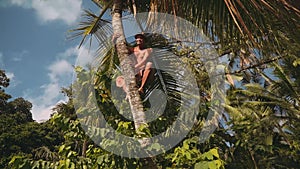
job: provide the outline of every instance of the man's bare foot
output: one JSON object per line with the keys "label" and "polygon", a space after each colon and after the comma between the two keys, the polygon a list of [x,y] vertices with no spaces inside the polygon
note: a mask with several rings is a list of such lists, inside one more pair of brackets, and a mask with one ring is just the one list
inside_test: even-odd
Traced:
{"label": "man's bare foot", "polygon": [[126,94],[125,100],[129,101],[129,96],[130,95]]}
{"label": "man's bare foot", "polygon": [[143,88],[139,88],[138,91],[140,94],[143,93],[144,93]]}

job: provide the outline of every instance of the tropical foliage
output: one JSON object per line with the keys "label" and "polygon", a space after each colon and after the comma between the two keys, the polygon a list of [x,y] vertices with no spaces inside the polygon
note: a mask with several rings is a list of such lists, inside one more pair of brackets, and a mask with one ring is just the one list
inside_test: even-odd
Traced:
{"label": "tropical foliage", "polygon": [[[80,46],[86,41],[88,36],[96,36],[99,41],[99,53],[97,62],[99,67],[95,69],[76,67],[77,77],[77,83],[73,84],[71,89],[62,89],[69,98],[69,102],[56,105],[55,111],[50,120],[41,124],[33,122],[30,111],[31,107],[30,103],[21,98],[12,101],[8,101],[11,97],[2,88],[9,86],[9,80],[5,75],[5,71],[0,71],[0,102],[1,130],[0,141],[2,146],[1,167],[12,168],[300,168],[300,60],[299,56],[300,52],[300,14],[298,1],[276,0],[196,0],[179,1],[179,0],[106,1],[92,0],[101,8],[99,16],[90,11],[86,11],[83,21],[73,35],[83,35]],[[153,33],[147,34],[148,47],[162,49],[155,54],[161,56],[161,62],[170,61],[169,68],[175,70],[178,65],[175,60],[168,60],[171,53],[182,59],[183,64],[188,65],[196,79],[201,101],[199,112],[192,128],[187,135],[174,147],[156,156],[145,158],[122,157],[108,151],[98,145],[103,145],[117,148],[121,151],[132,151],[129,145],[126,150],[121,146],[129,144],[124,142],[118,145],[108,140],[97,140],[98,135],[109,134],[105,129],[105,125],[109,125],[118,132],[131,137],[138,137],[156,135],[164,131],[178,116],[178,105],[187,97],[180,95],[180,88],[182,84],[174,79],[165,72],[158,70],[156,77],[153,82],[147,85],[145,94],[140,96],[143,111],[149,109],[149,98],[155,89],[162,89],[167,97],[166,111],[155,120],[140,126],[135,125],[136,119],[130,120],[123,118],[131,115],[132,110],[125,100],[119,100],[112,97],[115,93],[110,90],[118,73],[119,67],[126,55],[126,49],[118,43],[126,43],[126,38],[119,35],[113,35],[116,31],[123,32],[110,26],[110,19],[103,18],[104,14],[108,8],[120,15],[135,14],[142,12],[162,12],[181,17],[189,21],[203,31],[210,40],[212,45],[218,52],[219,57],[225,60],[228,65],[225,70],[227,79],[225,108],[219,121],[219,126],[205,142],[199,142],[199,137],[210,109],[214,103],[211,99],[213,95],[210,89],[209,74],[204,68],[204,64],[190,46],[184,46],[180,39],[169,39],[164,36]],[[97,120],[97,109],[103,114],[107,124]],[[17,140],[21,138],[26,140],[35,139],[24,146]],[[116,48],[106,48],[116,36]],[[161,149],[161,145],[153,143],[149,148],[150,150]],[[120,113],[114,106],[116,103],[124,107]],[[77,104],[79,103],[92,103],[95,95],[95,105]],[[148,22],[137,18],[137,21],[143,25]],[[123,4],[116,9],[115,5],[119,2]],[[77,99],[86,96],[84,102]],[[153,113],[161,108],[157,105]],[[10,127],[15,132],[8,132]],[[125,72],[130,73],[129,67]],[[94,95],[89,95],[92,90]],[[133,87],[132,92],[137,89]]]}
{"label": "tropical foliage", "polygon": [[29,159],[29,157],[33,157],[34,152],[35,152],[43,146],[50,150],[54,150],[56,145],[59,145],[63,140],[61,133],[54,127],[48,122],[40,123],[34,122],[32,118],[31,109],[32,106],[30,102],[22,98],[18,98],[11,100],[8,100],[13,97],[6,93],[4,89],[9,86],[9,80],[5,74],[4,70],[0,70],[0,83],[1,91],[0,100],[1,104],[0,109],[0,150],[1,154],[0,167],[3,168],[8,168],[8,164],[11,159],[13,155],[19,154],[26,155]]}

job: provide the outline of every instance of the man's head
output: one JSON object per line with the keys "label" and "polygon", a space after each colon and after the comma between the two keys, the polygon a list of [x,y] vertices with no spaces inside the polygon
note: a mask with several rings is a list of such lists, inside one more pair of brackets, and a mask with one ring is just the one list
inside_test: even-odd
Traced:
{"label": "man's head", "polygon": [[135,38],[137,45],[141,45],[144,44],[145,36],[142,34],[137,34],[136,33]]}

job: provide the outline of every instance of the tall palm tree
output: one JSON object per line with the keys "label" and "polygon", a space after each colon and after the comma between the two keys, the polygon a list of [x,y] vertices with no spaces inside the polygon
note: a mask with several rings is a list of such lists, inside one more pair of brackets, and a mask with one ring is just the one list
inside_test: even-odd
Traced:
{"label": "tall palm tree", "polygon": [[142,126],[140,125],[146,125],[145,119],[145,115],[142,104],[141,99],[138,92],[136,83],[136,79],[133,66],[129,57],[129,51],[127,46],[123,29],[122,19],[123,5],[123,1],[121,0],[115,0],[113,4],[112,13],[112,26],[114,34],[116,36],[116,48],[122,71],[123,75],[124,76],[126,85],[128,88],[129,101],[134,122],[135,126],[135,128],[139,133],[138,129]]}
{"label": "tall palm tree", "polygon": [[[136,131],[139,134],[143,134],[140,130],[141,126],[146,126],[147,124],[145,121],[145,114],[143,106],[137,87],[135,77],[134,68],[131,66],[133,65],[129,57],[129,52],[124,33],[122,19],[122,14],[124,10],[124,2],[121,0],[99,1],[94,0],[93,2],[99,6],[103,7],[100,16],[97,16],[88,11],[86,13],[87,21],[82,22],[80,28],[76,29],[77,33],[73,35],[77,36],[83,33],[84,37],[80,43],[80,47],[86,39],[87,35],[91,34],[91,36],[95,34],[101,45],[99,48],[100,51],[107,51],[106,47],[111,43],[106,40],[113,38],[110,36],[113,32],[113,37],[115,44],[117,55],[119,59],[120,65],[121,70],[125,80],[126,86],[128,86],[128,97],[131,110],[133,118]],[[109,7],[112,9],[112,22],[111,28],[107,21],[101,18]],[[140,140],[143,147],[144,146],[149,143],[145,140]],[[112,33],[110,29],[114,30]]]}

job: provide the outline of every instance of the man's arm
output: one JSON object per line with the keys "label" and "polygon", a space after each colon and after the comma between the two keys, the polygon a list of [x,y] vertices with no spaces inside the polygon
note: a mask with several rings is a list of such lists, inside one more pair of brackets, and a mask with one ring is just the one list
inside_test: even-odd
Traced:
{"label": "man's arm", "polygon": [[147,48],[149,49],[145,49],[145,53],[143,58],[140,62],[135,65],[135,68],[143,68],[144,67],[146,63],[148,58],[149,58],[152,51],[152,48]]}

